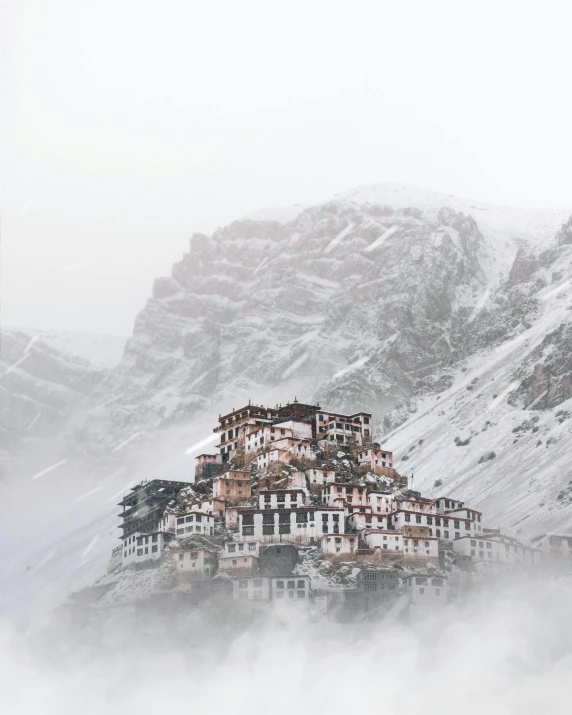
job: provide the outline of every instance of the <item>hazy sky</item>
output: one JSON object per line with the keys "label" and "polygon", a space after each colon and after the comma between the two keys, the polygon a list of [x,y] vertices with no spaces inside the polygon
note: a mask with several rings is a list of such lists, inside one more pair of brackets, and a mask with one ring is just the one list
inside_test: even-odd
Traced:
{"label": "hazy sky", "polygon": [[192,231],[208,231],[263,206],[313,202],[362,184],[393,180],[496,203],[543,207],[572,207],[572,96],[570,92],[570,15],[564,2],[410,2],[260,1],[37,0],[0,2],[0,153],[0,207],[2,218],[2,311],[4,324],[128,334],[156,276],[170,273],[171,264],[185,251]]}

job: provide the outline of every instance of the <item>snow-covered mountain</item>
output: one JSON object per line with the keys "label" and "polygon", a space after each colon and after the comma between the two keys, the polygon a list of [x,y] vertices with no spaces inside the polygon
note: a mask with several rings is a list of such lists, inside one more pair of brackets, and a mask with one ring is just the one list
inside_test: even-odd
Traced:
{"label": "snow-covered mountain", "polygon": [[46,345],[60,352],[88,361],[93,367],[106,370],[114,367],[121,361],[127,337],[118,335],[93,333],[77,331],[49,330],[41,330],[24,327],[17,330],[36,338]]}
{"label": "snow-covered mountain", "polygon": [[[194,234],[188,251],[169,276],[156,279],[151,298],[139,315],[121,361],[96,389],[97,412],[87,411],[74,427],[75,446],[99,457],[135,449],[172,425],[199,424],[204,415],[229,409],[248,399],[269,404],[294,397],[342,409],[366,408],[378,417],[378,433],[395,452],[399,469],[415,472],[415,483],[427,490],[439,479],[443,488],[486,509],[492,520],[511,528],[572,524],[572,516],[565,507],[570,476],[566,466],[572,368],[569,364],[572,242],[569,212],[523,210],[491,206],[402,185],[383,184],[347,192],[315,206],[263,211],[217,230],[212,236]],[[533,518],[529,516],[531,504],[542,505]],[[204,423],[205,438],[212,425]]]}
{"label": "snow-covered mountain", "polygon": [[80,411],[93,397],[106,372],[101,366],[97,366],[92,356],[87,360],[71,352],[54,347],[54,335],[45,335],[38,331],[24,331],[20,329],[4,329],[1,336],[0,378],[0,476],[11,472],[18,462],[39,452],[56,456],[59,450],[65,448],[65,432]]}

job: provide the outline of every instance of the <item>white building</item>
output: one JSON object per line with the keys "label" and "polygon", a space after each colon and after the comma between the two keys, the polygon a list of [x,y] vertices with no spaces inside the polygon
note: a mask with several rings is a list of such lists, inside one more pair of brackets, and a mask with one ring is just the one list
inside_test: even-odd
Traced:
{"label": "white building", "polygon": [[353,415],[347,415],[322,411],[318,411],[315,416],[315,431],[317,439],[323,439],[330,442],[336,442],[342,445],[347,445],[356,444],[360,446],[367,444],[371,441],[371,414],[363,412],[357,413]]}
{"label": "white building", "polygon": [[224,548],[223,554],[219,557],[219,571],[235,577],[245,577],[252,576],[258,567],[259,557],[259,544],[255,541],[249,542],[226,542]]}
{"label": "white building", "polygon": [[452,510],[459,509],[464,506],[464,502],[448,497],[439,497],[434,500],[438,513],[443,514],[447,511]]}
{"label": "white building", "polygon": [[327,534],[322,537],[320,544],[321,551],[326,556],[337,557],[341,557],[355,554],[358,546],[358,536],[350,534]]}
{"label": "white building", "polygon": [[178,516],[176,513],[165,512],[163,516],[159,522],[157,530],[161,532],[174,533],[176,532],[176,520]]}
{"label": "white building", "polygon": [[495,573],[525,567],[531,567],[540,565],[542,556],[539,549],[526,546],[515,539],[498,533],[490,533],[485,535],[474,538],[470,536],[466,536],[453,542],[453,549],[460,555],[469,557],[477,570],[484,573]]}
{"label": "white building", "polygon": [[299,439],[312,440],[312,429],[311,424],[302,422],[290,421],[286,421],[257,428],[248,434],[245,439],[245,451],[246,455],[255,453],[265,448],[272,447],[272,443],[285,439],[301,440]]}
{"label": "white building", "polygon": [[172,533],[168,533],[160,531],[156,531],[146,534],[141,534],[137,533],[123,540],[122,562],[122,566],[126,566],[133,563],[141,563],[147,561],[151,561],[161,559],[166,547],[174,537]]}
{"label": "white building", "polygon": [[305,505],[306,501],[306,492],[302,489],[281,489],[271,490],[259,490],[259,509],[290,509]]}
{"label": "white building", "polygon": [[347,517],[347,523],[350,529],[358,532],[367,529],[377,529],[386,530],[388,526],[388,515],[374,515],[370,513],[362,512],[355,512]]}
{"label": "white building", "polygon": [[[430,536],[452,541],[474,533],[477,524],[471,519],[457,517],[455,513],[450,516],[437,514],[426,509],[414,511],[400,507],[400,509],[390,514],[390,526],[396,530],[411,526],[423,526],[428,527]],[[401,502],[402,505],[405,504],[411,505],[411,502]]]}
{"label": "white building", "polygon": [[199,545],[191,545],[188,547],[184,547],[174,550],[172,556],[177,570],[184,573],[192,579],[197,580],[208,579],[215,575],[217,568],[217,555],[216,551],[205,548]]}
{"label": "white building", "polygon": [[383,514],[389,514],[393,509],[394,496],[389,492],[375,491],[370,491],[368,494],[368,500],[371,507],[372,513]]}
{"label": "white building", "polygon": [[567,561],[572,558],[572,535],[568,534],[549,532],[536,537],[531,540],[532,547],[539,550],[542,554],[543,560],[547,563],[555,563]]}
{"label": "white building", "polygon": [[277,601],[299,602],[303,600],[307,604],[310,598],[310,578],[307,576],[289,576],[285,577],[270,577],[270,591],[272,600]]}
{"label": "white building", "polygon": [[433,515],[437,513],[437,507],[434,501],[428,498],[423,497],[417,492],[408,491],[403,494],[396,497],[394,501],[394,510],[400,510]]}
{"label": "white building", "polygon": [[305,469],[305,474],[310,485],[317,485],[321,486],[335,481],[336,475],[335,471],[336,470],[316,467],[314,468]]}
{"label": "white building", "polygon": [[226,501],[242,501],[251,497],[251,472],[244,470],[229,470],[213,479],[213,498],[222,499]]}
{"label": "white building", "polygon": [[238,511],[238,507],[234,506],[227,506],[225,512],[225,528],[229,531],[234,531],[238,530],[239,524]]}
{"label": "white building", "polygon": [[374,549],[378,548],[391,554],[400,553],[403,551],[403,534],[391,530],[377,529],[366,529],[362,535],[367,545],[370,549]]}
{"label": "white building", "polygon": [[257,465],[258,469],[264,469],[274,462],[289,463],[293,459],[316,460],[316,455],[311,446],[311,440],[307,439],[299,439],[291,437],[285,437],[272,443],[271,447],[266,451],[258,454],[257,459]]}
{"label": "white building", "polygon": [[439,558],[438,548],[439,540],[437,537],[421,536],[412,536],[403,534],[403,558],[418,559],[433,563],[438,563]]}
{"label": "white building", "polygon": [[220,440],[216,446],[220,449],[221,459],[224,464],[232,459],[239,450],[244,448],[246,436],[260,427],[271,423],[275,415],[275,411],[264,407],[250,404],[246,406],[219,417],[219,425],[212,430],[219,434]]}
{"label": "white building", "polygon": [[189,538],[194,535],[214,535],[214,519],[213,515],[199,512],[194,512],[177,518],[176,522],[176,534],[177,538]]}
{"label": "white building", "polygon": [[265,469],[274,463],[289,464],[293,457],[293,455],[289,450],[273,448],[257,455],[257,466],[258,470]]}
{"label": "white building", "polygon": [[381,474],[387,473],[386,470],[393,469],[393,453],[378,446],[371,446],[359,452],[357,456],[359,466],[367,467],[371,472]]}
{"label": "white building", "polygon": [[294,430],[284,425],[268,425],[256,429],[246,436],[245,441],[245,451],[246,455],[251,455],[265,448],[271,447],[271,443],[284,438],[294,438]]}
{"label": "white building", "polygon": [[191,505],[190,510],[192,512],[199,512],[212,515],[216,518],[224,518],[226,509],[226,502],[222,499],[213,497],[193,504]]}
{"label": "white building", "polygon": [[[443,515],[444,518],[452,518],[453,521],[462,520],[464,525],[461,527],[465,532],[468,531],[473,535],[479,535],[482,531],[482,512],[464,507],[460,507],[455,509],[445,511]],[[467,521],[471,522],[468,530],[466,524],[466,523]]]}
{"label": "white building", "polygon": [[340,499],[346,505],[356,508],[369,506],[369,502],[367,488],[365,484],[341,483],[333,483],[326,486],[322,489],[322,504],[330,506],[340,506]]}
{"label": "white building", "polygon": [[410,575],[403,578],[404,589],[405,593],[409,596],[410,604],[415,610],[419,610],[437,608],[447,605],[448,599],[448,580],[441,576],[423,575]]}
{"label": "white building", "polygon": [[271,596],[270,577],[242,578],[233,580],[233,600],[245,600],[266,601],[270,600]]}
{"label": "white building", "polygon": [[308,544],[315,543],[325,534],[341,534],[345,533],[344,512],[335,508],[325,507],[302,507],[294,510],[252,509],[239,509],[239,539],[242,541],[255,539],[267,543],[283,542],[290,543]]}

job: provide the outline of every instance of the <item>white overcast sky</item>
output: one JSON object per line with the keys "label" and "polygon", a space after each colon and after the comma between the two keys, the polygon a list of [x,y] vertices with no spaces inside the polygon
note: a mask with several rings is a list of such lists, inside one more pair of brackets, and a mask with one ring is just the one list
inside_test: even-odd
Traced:
{"label": "white overcast sky", "polygon": [[210,230],[261,207],[318,201],[357,185],[396,180],[492,203],[552,208],[572,206],[571,14],[565,2],[549,2],[329,1],[167,0],[4,0],[0,4],[0,208],[2,219],[2,316],[4,324],[128,334],[156,276],[170,273],[171,266],[187,249],[190,233]]}

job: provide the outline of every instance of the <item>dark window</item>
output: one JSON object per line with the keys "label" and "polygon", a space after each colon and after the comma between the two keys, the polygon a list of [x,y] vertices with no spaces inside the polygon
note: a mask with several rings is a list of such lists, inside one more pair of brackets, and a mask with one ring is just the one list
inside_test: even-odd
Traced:
{"label": "dark window", "polygon": [[263,525],[263,535],[272,535],[275,533],[275,529],[274,524],[270,525]]}
{"label": "dark window", "polygon": [[263,524],[274,524],[275,522],[274,514],[263,514]]}
{"label": "dark window", "polygon": [[422,519],[420,515],[416,515],[416,523],[422,523]]}
{"label": "dark window", "polygon": [[290,525],[289,523],[287,524],[280,524],[279,527],[279,533],[282,534],[290,534]]}
{"label": "dark window", "polygon": [[243,515],[242,516],[242,524],[245,525],[254,525],[254,515],[252,514],[245,514]]}

